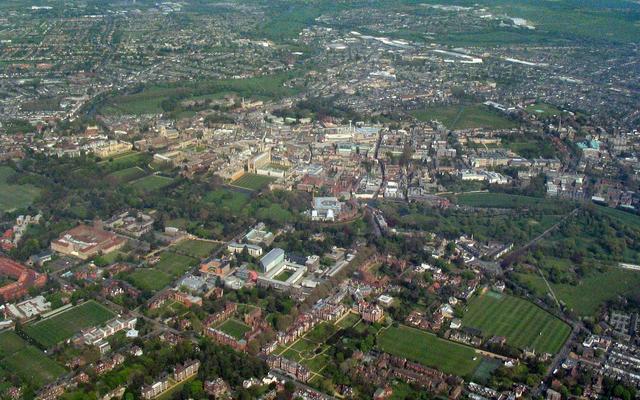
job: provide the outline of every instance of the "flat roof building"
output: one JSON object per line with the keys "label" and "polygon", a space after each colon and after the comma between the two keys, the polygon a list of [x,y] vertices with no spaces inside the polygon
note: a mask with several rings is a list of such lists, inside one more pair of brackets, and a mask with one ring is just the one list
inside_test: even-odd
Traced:
{"label": "flat roof building", "polygon": [[263,273],[266,273],[284,262],[285,254],[284,250],[278,248],[274,248],[268,253],[263,257],[261,258],[260,263]]}

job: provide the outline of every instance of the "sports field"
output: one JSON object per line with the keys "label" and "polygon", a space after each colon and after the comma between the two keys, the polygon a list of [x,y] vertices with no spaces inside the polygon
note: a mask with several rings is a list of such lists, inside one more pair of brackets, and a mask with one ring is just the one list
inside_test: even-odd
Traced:
{"label": "sports field", "polygon": [[[561,284],[551,283],[551,287],[558,299],[577,314],[581,316],[593,316],[604,303],[621,295],[632,293],[640,286],[640,272],[615,267],[611,267],[602,272],[594,272],[582,278],[578,284]],[[547,296],[548,288],[540,276],[536,274],[522,274],[517,274],[517,279],[539,296]]]}
{"label": "sports field", "polygon": [[229,318],[215,328],[226,333],[231,336],[237,339],[242,339],[245,333],[251,330],[249,326],[238,320],[233,318]]}
{"label": "sports field", "polygon": [[473,104],[471,105],[453,105],[431,106],[423,110],[419,110],[412,113],[415,118],[421,121],[429,121],[436,120],[445,125],[448,129],[454,130],[478,128],[499,129],[514,128],[517,124],[509,119],[504,115],[482,104]]}
{"label": "sports field", "polygon": [[155,292],[165,287],[171,283],[172,279],[168,274],[157,270],[154,268],[141,268],[129,274],[128,279],[134,286],[142,290],[153,292]]}
{"label": "sports field", "polygon": [[31,184],[20,185],[7,183],[7,180],[15,174],[15,171],[11,168],[3,165],[0,169],[0,211],[9,211],[26,207],[32,204],[38,196],[41,190]]}
{"label": "sports field", "polygon": [[174,277],[182,275],[188,271],[190,267],[192,267],[198,264],[198,260],[192,257],[167,251],[166,251],[160,255],[160,261],[153,267]]}
{"label": "sports field", "polygon": [[170,250],[177,253],[186,255],[197,258],[205,258],[211,255],[212,252],[220,246],[219,244],[207,241],[187,239],[181,241],[177,244],[171,247]]}
{"label": "sports field", "polygon": [[126,168],[112,173],[106,176],[112,179],[117,183],[126,183],[143,177],[148,174],[141,167],[136,166],[134,167]]}
{"label": "sports field", "polygon": [[232,182],[233,186],[241,187],[247,189],[256,191],[261,189],[268,185],[276,179],[268,176],[257,175],[257,174],[246,173],[240,178]]}
{"label": "sports field", "polygon": [[173,183],[174,179],[172,178],[156,175],[151,175],[129,182],[130,185],[142,191],[147,192],[158,190],[167,186]]}
{"label": "sports field", "polygon": [[27,325],[24,329],[25,333],[44,348],[49,348],[71,337],[83,329],[94,326],[100,325],[113,318],[115,314],[104,306],[94,301],[89,301],[69,309],[46,319]]}
{"label": "sports field", "polygon": [[426,366],[436,368],[446,373],[461,376],[471,376],[481,362],[481,358],[473,348],[442,339],[433,334],[407,326],[402,325],[398,327],[391,327],[382,331],[377,337],[378,346],[382,351],[417,362]]}
{"label": "sports field", "polygon": [[540,198],[502,193],[479,192],[477,193],[465,193],[456,196],[458,204],[474,207],[487,208],[519,208],[537,206],[547,202],[552,203],[552,201]]}
{"label": "sports field", "polygon": [[553,354],[559,351],[569,335],[571,330],[569,325],[530,302],[516,297],[492,292],[487,292],[472,299],[463,318],[463,325],[482,330],[484,336],[503,336],[507,338],[507,343],[520,349],[531,348],[535,349],[537,353],[549,353]]}
{"label": "sports field", "polygon": [[22,380],[35,387],[41,387],[55,380],[66,372],[64,368],[51,359],[47,357],[39,350],[25,341],[12,331],[0,332],[0,368],[8,372],[13,372]]}

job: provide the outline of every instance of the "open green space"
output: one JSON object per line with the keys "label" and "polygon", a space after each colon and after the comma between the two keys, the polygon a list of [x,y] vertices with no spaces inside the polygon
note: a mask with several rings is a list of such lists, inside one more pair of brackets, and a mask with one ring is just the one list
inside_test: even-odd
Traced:
{"label": "open green space", "polygon": [[29,184],[14,184],[7,182],[11,177],[15,175],[15,171],[11,168],[7,166],[0,166],[0,211],[10,211],[27,207],[33,203],[40,193],[40,189],[33,185]]}
{"label": "open green space", "polygon": [[158,190],[163,188],[171,184],[174,180],[173,178],[157,175],[151,175],[129,182],[129,184],[137,189],[145,192],[149,192]]}
{"label": "open green space", "polygon": [[159,271],[154,268],[140,268],[128,275],[128,280],[136,287],[142,290],[153,292],[159,291],[171,283],[172,279],[170,275],[161,271]]}
{"label": "open green space", "polygon": [[113,318],[116,315],[110,310],[104,306],[92,300],[71,308],[53,316],[24,326],[24,332],[36,342],[44,348],[49,348],[65,340],[70,338],[75,334],[86,328],[100,325]]}
{"label": "open green space", "polygon": [[217,189],[206,194],[203,199],[205,202],[210,203],[219,208],[228,209],[230,212],[237,213],[241,212],[249,200],[249,196],[245,193],[232,190],[221,189]]}
{"label": "open green space", "polygon": [[274,279],[280,281],[284,282],[288,279],[293,275],[294,271],[286,269],[275,276],[274,275]]}
{"label": "open green space", "polygon": [[246,173],[240,178],[230,183],[234,186],[240,187],[255,191],[261,189],[265,187],[275,180],[275,178],[267,176],[258,175],[256,174]]}
{"label": "open green space", "polygon": [[128,153],[123,154],[100,161],[98,165],[106,171],[109,172],[113,172],[137,166],[141,166],[145,165],[151,161],[151,155],[146,153],[138,152],[133,151]]}
{"label": "open green space", "polygon": [[425,109],[412,112],[412,115],[420,121],[429,121],[436,120],[442,123],[450,130],[455,130],[479,128],[496,129],[506,129],[516,127],[516,123],[497,111],[492,109],[485,105],[481,104],[475,104],[473,105],[453,105],[431,106]]}
{"label": "open green space", "polygon": [[536,116],[539,118],[546,118],[558,115],[560,115],[561,111],[560,109],[552,105],[544,103],[535,103],[524,108],[527,112]]}
{"label": "open green space", "polygon": [[463,317],[463,325],[480,329],[485,337],[498,336],[505,336],[508,344],[521,349],[534,349],[538,354],[545,353],[555,354],[562,346],[566,340],[571,330],[567,324],[529,301],[508,295],[488,292],[472,298]]}
{"label": "open green space", "polygon": [[129,182],[138,179],[142,178],[148,174],[141,167],[136,166],[134,167],[127,168],[113,172],[107,175],[107,177],[113,179],[116,183],[120,183],[120,184]]}
{"label": "open green space", "polygon": [[382,351],[420,363],[427,366],[439,369],[445,373],[462,376],[471,376],[481,361],[481,357],[475,353],[475,350],[469,347],[442,339],[433,334],[406,326],[402,325],[398,327],[390,327],[379,333],[377,340],[378,346]]}
{"label": "open green space", "polygon": [[296,93],[296,89],[282,85],[293,75],[286,73],[243,79],[206,80],[176,82],[172,83],[149,85],[138,93],[117,95],[111,98],[105,103],[100,112],[104,114],[156,114],[166,112],[171,112],[194,111],[192,110],[183,110],[180,105],[185,100],[193,98],[199,99],[224,94],[232,94],[249,99],[276,99]]}
{"label": "open green space", "polygon": [[[170,248],[170,251],[196,258],[205,258],[211,255],[214,250],[220,247],[220,245],[212,242],[201,240],[186,239],[188,240],[183,240],[178,243]],[[191,262],[191,260],[184,260],[185,262],[187,261]]]}
{"label": "open green space", "polygon": [[487,208],[513,208],[518,209],[530,207],[553,206],[558,201],[542,198],[502,193],[479,192],[477,193],[466,193],[457,195],[456,198],[458,204],[474,207]]}
{"label": "open green space", "polygon": [[41,387],[55,380],[66,372],[64,368],[51,359],[46,356],[39,350],[25,341],[12,331],[0,332],[0,369],[14,373],[22,380],[35,387]]}
{"label": "open green space", "polygon": [[[593,316],[604,303],[621,295],[633,293],[640,285],[640,272],[614,267],[610,267],[601,272],[594,272],[583,278],[576,284],[560,284],[549,282],[559,301],[580,316]],[[538,274],[515,274],[518,280],[539,296],[546,296],[548,292],[547,286]]]}
{"label": "open green space", "polygon": [[238,320],[233,318],[229,318],[215,328],[237,339],[242,339],[245,333],[251,330],[249,326]]}
{"label": "open green space", "polygon": [[179,254],[169,251],[165,251],[160,256],[160,261],[153,267],[156,269],[175,277],[181,276],[185,273],[192,267],[198,264],[198,260],[192,257],[181,254]]}

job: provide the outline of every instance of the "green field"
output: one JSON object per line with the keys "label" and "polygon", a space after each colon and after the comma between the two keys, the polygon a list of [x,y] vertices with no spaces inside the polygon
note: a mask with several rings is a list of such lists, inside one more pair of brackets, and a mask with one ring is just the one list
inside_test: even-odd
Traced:
{"label": "green field", "polygon": [[114,313],[102,305],[94,301],[89,301],[64,311],[49,318],[29,324],[24,329],[25,333],[44,348],[49,348],[65,340],[70,338],[81,330],[90,327],[102,324],[115,316]]}
{"label": "green field", "polygon": [[425,109],[412,112],[412,115],[420,121],[426,121],[437,120],[451,130],[471,129],[476,128],[501,129],[514,128],[517,124],[502,114],[482,104],[475,104],[473,105],[459,105],[431,106]]}
{"label": "green field", "polygon": [[242,339],[245,333],[251,330],[249,326],[238,320],[233,318],[229,318],[215,328],[237,339]]}
{"label": "green field", "polygon": [[40,189],[30,184],[18,185],[20,184],[11,184],[6,181],[16,173],[12,168],[5,166],[0,166],[0,211],[11,211],[13,210],[27,207],[33,203],[40,193]]}
{"label": "green field", "polygon": [[268,185],[276,179],[271,177],[254,174],[246,173],[240,178],[232,182],[232,185],[256,191],[261,189]]}
{"label": "green field", "polygon": [[284,270],[274,277],[272,278],[279,281],[285,282],[293,275],[294,271],[288,270]]}
{"label": "green field", "polygon": [[55,380],[66,372],[64,368],[51,359],[47,357],[39,350],[25,341],[12,331],[0,332],[0,368],[6,371],[10,371],[14,373],[22,380],[35,387],[41,387]]}
{"label": "green field", "polygon": [[139,179],[147,175],[147,174],[141,167],[136,166],[134,167],[126,168],[112,173],[106,176],[107,178],[111,178],[117,183],[126,183],[134,180]]}
{"label": "green field", "polygon": [[148,153],[134,152],[123,154],[98,162],[98,165],[102,168],[107,172],[113,172],[137,166],[141,166],[146,164],[151,161],[151,157]]}
{"label": "green field", "polygon": [[540,118],[546,118],[551,117],[556,115],[560,115],[561,110],[554,106],[549,104],[543,103],[536,103],[525,107],[525,110],[529,113],[535,115]]}
{"label": "green field", "polygon": [[[622,269],[617,267],[610,267],[604,272],[597,272],[581,279],[577,285],[569,284],[560,284],[550,283],[553,290],[559,301],[563,303],[577,314],[583,316],[593,316],[605,302],[615,299],[617,296],[632,293],[640,286],[640,272]],[[546,296],[548,291],[547,287],[539,275],[529,274],[517,274],[517,279],[539,296]]]}
{"label": "green field", "polygon": [[[173,97],[185,100],[209,97],[221,97],[220,94],[232,94],[249,99],[275,99],[292,94],[297,90],[283,85],[292,75],[284,73],[243,79],[184,81],[172,83],[152,85],[145,87],[143,91],[133,94],[117,95],[108,100],[99,112],[106,114],[154,114],[166,112],[161,105],[163,101]],[[179,108],[170,111],[184,111]]]}
{"label": "green field", "polygon": [[219,208],[228,209],[230,212],[237,213],[241,212],[249,200],[249,196],[245,193],[241,193],[233,190],[217,189],[205,195],[203,200],[214,205]]}
{"label": "green field", "polygon": [[188,240],[183,240],[178,243],[170,248],[170,251],[200,259],[205,258],[211,255],[214,250],[220,247],[220,245],[216,243],[201,240],[197,240],[187,239]]}
{"label": "green field", "polygon": [[166,273],[159,271],[154,268],[140,268],[128,275],[128,280],[136,287],[142,290],[153,292],[155,292],[162,289],[171,283],[172,277]]}
{"label": "green field", "polygon": [[190,268],[198,264],[198,260],[192,257],[180,254],[174,253],[170,251],[166,251],[160,255],[160,261],[153,267],[156,269],[174,277],[180,276],[187,272]]}
{"label": "green field", "polygon": [[436,368],[446,373],[461,376],[471,376],[482,360],[473,348],[442,339],[433,334],[413,328],[401,325],[400,327],[391,327],[381,332],[378,336],[378,346],[382,351],[417,362],[423,365]]}
{"label": "green field", "polygon": [[129,182],[130,185],[140,190],[145,192],[149,192],[161,189],[173,183],[174,179],[172,178],[156,175],[151,175]]}
{"label": "green field", "polygon": [[476,193],[466,193],[457,195],[456,198],[458,204],[474,207],[485,208],[519,208],[553,205],[555,201],[541,198],[501,193],[480,192]]}
{"label": "green field", "polygon": [[462,321],[465,326],[480,329],[485,337],[498,336],[503,336],[507,338],[507,343],[520,349],[533,348],[538,354],[547,353],[555,354],[563,345],[571,331],[570,327],[564,322],[530,302],[516,297],[492,292],[488,292],[472,299]]}

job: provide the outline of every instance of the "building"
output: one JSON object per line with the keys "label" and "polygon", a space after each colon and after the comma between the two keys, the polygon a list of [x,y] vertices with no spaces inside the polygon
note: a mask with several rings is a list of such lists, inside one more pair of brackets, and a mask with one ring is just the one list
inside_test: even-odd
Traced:
{"label": "building", "polygon": [[59,253],[74,256],[86,260],[100,254],[106,254],[118,250],[126,244],[126,240],[113,233],[104,230],[98,227],[85,225],[82,224],[63,233],[61,237],[51,242],[51,249]]}
{"label": "building", "polygon": [[6,257],[0,257],[0,275],[7,276],[16,280],[15,282],[12,282],[0,287],[0,299],[7,301],[12,301],[28,294],[29,289],[33,287],[38,288],[43,287],[47,281],[47,276],[44,274],[40,274]]}
{"label": "building", "polygon": [[153,229],[154,219],[150,216],[141,212],[134,212],[126,211],[112,217],[112,218],[105,222],[105,226],[110,229],[121,234],[138,238],[148,233]]}
{"label": "building", "polygon": [[187,360],[184,365],[179,365],[174,368],[173,379],[177,382],[181,382],[191,377],[197,373],[199,369],[200,365],[200,361],[196,360]]}
{"label": "building", "polygon": [[226,396],[230,393],[230,388],[228,384],[221,378],[217,378],[212,381],[204,381],[204,389],[206,393],[216,399],[222,398]]}
{"label": "building", "polygon": [[317,197],[313,199],[313,208],[311,212],[311,216],[313,221],[335,221],[339,216],[342,210],[343,204],[342,202],[338,201],[338,199],[334,197]]}
{"label": "building", "polygon": [[237,254],[241,253],[246,249],[248,254],[253,257],[259,257],[263,254],[263,250],[260,246],[252,244],[232,242],[228,244],[227,250],[233,254]]}
{"label": "building", "polygon": [[263,273],[267,273],[278,266],[283,263],[285,258],[285,251],[279,248],[274,248],[268,253],[263,257],[261,258],[260,263],[261,268]]}
{"label": "building", "polygon": [[169,388],[170,385],[168,379],[164,378],[150,385],[144,386],[141,390],[141,394],[143,399],[149,400],[153,399],[157,397]]}
{"label": "building", "polygon": [[110,157],[130,151],[133,149],[133,145],[128,142],[116,140],[111,140],[106,143],[94,149],[94,154],[98,157],[102,158],[106,158]]}

